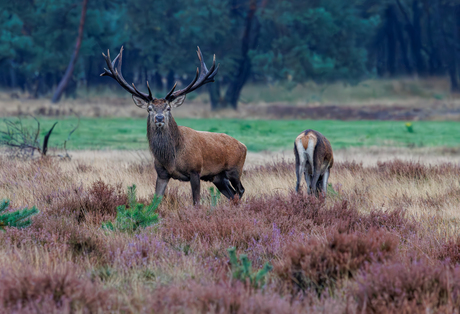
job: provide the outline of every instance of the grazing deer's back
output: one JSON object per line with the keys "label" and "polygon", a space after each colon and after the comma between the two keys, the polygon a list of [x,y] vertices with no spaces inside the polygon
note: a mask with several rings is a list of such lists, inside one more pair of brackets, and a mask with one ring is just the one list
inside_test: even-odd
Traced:
{"label": "grazing deer's back", "polygon": [[302,132],[296,139],[296,144],[300,140],[301,143],[304,149],[306,150],[308,146],[308,142],[311,140],[313,141],[315,148],[315,155],[323,156],[323,159],[327,161],[330,169],[333,164],[333,153],[331,145],[328,139],[324,135],[319,132],[314,130],[309,129]]}

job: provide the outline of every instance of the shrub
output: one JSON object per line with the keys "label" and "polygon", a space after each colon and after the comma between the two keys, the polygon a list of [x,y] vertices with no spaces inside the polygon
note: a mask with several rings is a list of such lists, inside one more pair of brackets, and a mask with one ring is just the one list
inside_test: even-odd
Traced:
{"label": "shrub", "polygon": [[117,214],[115,223],[110,222],[103,223],[103,228],[110,230],[118,230],[122,231],[133,232],[140,228],[145,228],[157,223],[159,219],[158,213],[156,211],[163,197],[155,195],[150,205],[145,205],[137,202],[136,193],[136,186],[132,185],[131,187],[128,187],[128,196],[129,208],[123,205],[117,207]]}
{"label": "shrub", "polygon": [[0,202],[0,230],[4,230],[5,227],[9,227],[24,228],[28,227],[32,222],[30,217],[39,213],[38,209],[34,206],[30,209],[26,208],[22,210],[13,211],[4,213],[8,208],[10,204],[10,200],[5,199]]}
{"label": "shrub", "polygon": [[460,238],[455,239],[457,240],[451,239],[450,239],[445,243],[444,243],[439,247],[438,258],[438,259],[443,261],[447,260],[452,264],[459,264],[460,262]]}
{"label": "shrub", "polygon": [[64,214],[75,218],[79,223],[88,222],[98,225],[100,225],[102,221],[115,218],[117,214],[116,207],[128,204],[127,196],[120,185],[113,186],[105,183],[101,180],[93,182],[89,189],[85,189],[81,186],[74,185],[69,188],[55,191],[45,196],[42,200],[49,208],[49,212],[55,215],[60,216]]}
{"label": "shrub", "polygon": [[410,161],[406,162],[398,159],[394,159],[396,160],[385,162],[377,162],[377,166],[380,172],[391,177],[395,177],[399,179],[405,178],[415,180],[427,180],[432,173],[436,169],[431,169],[431,167],[424,166],[422,163]]}
{"label": "shrub", "polygon": [[396,248],[398,241],[392,235],[385,231],[381,230],[372,229],[364,235],[364,234],[357,232],[350,234],[335,234],[324,242],[314,239],[307,241],[307,243],[293,243],[289,249],[288,247],[286,257],[275,265],[275,271],[282,280],[286,282],[294,290],[305,290],[309,288],[313,288],[320,294],[324,289],[334,287],[335,283],[340,279],[353,277],[356,272],[367,263],[375,261],[382,261],[392,256]]}
{"label": "shrub", "polygon": [[386,265],[377,264],[371,265],[357,277],[358,286],[353,293],[358,302],[359,312],[376,313],[414,313],[443,312],[447,313],[458,312],[460,304],[460,284],[459,286],[460,274],[459,269],[452,270],[452,269],[443,265],[435,265],[429,264],[424,261],[413,261],[408,265],[401,263],[397,263]]}
{"label": "shrub", "polygon": [[235,248],[228,249],[230,260],[232,275],[233,279],[241,281],[245,283],[249,283],[252,287],[257,288],[262,287],[265,283],[265,278],[268,272],[272,270],[272,266],[267,263],[263,266],[263,268],[256,272],[252,272],[252,263],[245,254],[240,254],[240,261],[238,261]]}
{"label": "shrub", "polygon": [[31,267],[22,267],[18,270],[13,270],[6,272],[2,272],[0,290],[0,302],[2,306],[2,312],[23,312],[25,308],[30,310],[26,312],[50,313],[59,311],[70,313],[97,313],[109,310],[110,302],[110,293],[88,279],[80,278],[75,271],[75,265],[66,265],[55,270],[51,270],[43,269],[39,272],[32,270]]}

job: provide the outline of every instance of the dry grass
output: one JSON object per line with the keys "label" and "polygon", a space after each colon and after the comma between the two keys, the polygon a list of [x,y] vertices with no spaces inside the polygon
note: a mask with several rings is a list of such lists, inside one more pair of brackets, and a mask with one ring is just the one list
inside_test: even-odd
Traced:
{"label": "dry grass", "polygon": [[[172,180],[159,210],[161,219],[159,224],[134,234],[107,232],[100,228],[100,220],[113,219],[113,207],[126,202],[126,187],[134,183],[138,188],[138,199],[146,203],[152,198],[156,175],[148,152],[74,152],[72,162],[53,159],[25,161],[0,158],[0,196],[11,199],[14,208],[36,205],[41,211],[30,228],[22,230],[10,229],[0,235],[0,307],[2,312],[65,313],[121,312],[126,313],[215,313],[384,312],[435,311],[452,312],[460,308],[459,286],[453,280],[460,278],[458,264],[460,260],[459,240],[460,164],[446,163],[439,151],[379,151],[370,149],[338,151],[330,182],[334,188],[324,200],[293,193],[295,177],[291,153],[273,153],[250,154],[242,180],[247,192],[238,205],[221,198],[217,206],[211,206],[208,184],[202,186],[202,206],[192,208],[189,184]],[[246,253],[256,269],[268,261],[276,268],[268,277],[267,285],[260,290],[231,279],[226,248],[236,246],[238,254]]]}

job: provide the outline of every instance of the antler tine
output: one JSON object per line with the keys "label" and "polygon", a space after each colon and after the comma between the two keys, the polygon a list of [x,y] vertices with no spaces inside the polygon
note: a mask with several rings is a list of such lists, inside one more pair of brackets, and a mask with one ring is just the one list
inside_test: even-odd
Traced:
{"label": "antler tine", "polygon": [[177,81],[169,92],[165,97],[165,99],[169,99],[173,93],[177,85]]}
{"label": "antler tine", "polygon": [[[135,86],[131,87],[126,81],[123,76],[121,71],[123,47],[121,47],[119,53],[112,62],[110,56],[110,51],[107,52],[107,56],[103,53],[104,58],[107,64],[108,69],[104,69],[104,73],[101,74],[101,76],[109,76],[116,80],[120,85],[123,88],[129,92],[133,95],[143,99],[147,101],[150,101],[154,99],[151,91],[147,81],[147,83],[149,94],[144,93],[138,90]],[[115,66],[116,62],[117,64],[116,69]]]}
{"label": "antler tine", "polygon": [[153,99],[152,92],[149,85],[148,80],[146,83],[148,88],[149,94],[149,98]]}
{"label": "antler tine", "polygon": [[217,73],[219,66],[218,64],[216,68],[215,56],[214,54],[213,61],[212,67],[208,70],[204,61],[201,51],[199,47],[197,47],[197,53],[200,63],[201,71],[197,70],[196,75],[194,79],[188,86],[181,90],[177,91],[173,93],[174,87],[165,98],[170,101],[178,97],[189,93],[206,84],[214,81],[214,77]]}

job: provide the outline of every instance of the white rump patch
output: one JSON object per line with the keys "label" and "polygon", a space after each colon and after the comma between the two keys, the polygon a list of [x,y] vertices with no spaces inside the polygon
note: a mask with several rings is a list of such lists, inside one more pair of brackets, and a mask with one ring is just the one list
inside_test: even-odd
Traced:
{"label": "white rump patch", "polygon": [[[303,146],[301,138],[299,138],[296,142],[297,149],[299,157],[299,163],[301,167],[301,169],[304,169],[305,165],[306,157],[306,151]],[[302,173],[301,174],[302,176]]]}

